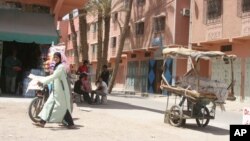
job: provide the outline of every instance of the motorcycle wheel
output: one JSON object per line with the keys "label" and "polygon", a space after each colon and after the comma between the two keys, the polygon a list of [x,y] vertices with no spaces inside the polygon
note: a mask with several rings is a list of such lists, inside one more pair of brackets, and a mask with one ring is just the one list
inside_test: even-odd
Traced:
{"label": "motorcycle wheel", "polygon": [[31,102],[28,109],[28,113],[30,118],[33,122],[38,122],[40,121],[40,117],[39,119],[38,115],[42,109],[43,104],[42,103],[42,98],[36,97],[31,101]]}

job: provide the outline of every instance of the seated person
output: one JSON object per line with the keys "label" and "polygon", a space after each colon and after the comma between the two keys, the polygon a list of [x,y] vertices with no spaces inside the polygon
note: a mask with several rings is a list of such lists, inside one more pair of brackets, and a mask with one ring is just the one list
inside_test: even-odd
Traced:
{"label": "seated person", "polygon": [[87,78],[87,74],[86,73],[82,73],[79,77],[79,80],[76,81],[74,87],[74,92],[78,94],[83,95],[85,101],[89,103],[90,104],[92,104],[92,102],[90,98],[89,94],[91,91],[91,85],[88,80]]}
{"label": "seated person", "polygon": [[[94,94],[96,94],[95,101],[97,103],[105,103],[107,97],[106,97],[108,93],[108,89],[107,84],[101,79],[103,78],[99,76],[97,81],[96,84],[97,87],[96,90],[92,91],[91,94],[91,98],[94,102]],[[100,102],[100,97],[98,96],[101,96],[101,100]]]}

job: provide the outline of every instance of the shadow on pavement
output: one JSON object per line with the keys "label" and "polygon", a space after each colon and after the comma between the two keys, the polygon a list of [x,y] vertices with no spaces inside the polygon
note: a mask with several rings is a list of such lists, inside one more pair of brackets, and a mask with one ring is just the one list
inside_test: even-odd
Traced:
{"label": "shadow on pavement", "polygon": [[77,120],[81,119],[79,118],[73,118],[74,121]]}
{"label": "shadow on pavement", "polygon": [[23,95],[9,94],[2,94],[4,93],[0,94],[0,97],[7,98],[21,98],[25,99],[30,98],[34,98],[32,97],[24,97]]}
{"label": "shadow on pavement", "polygon": [[149,97],[143,97],[140,95],[127,94],[123,94],[116,93],[112,94],[108,94],[114,97],[118,97],[131,98],[143,99],[147,99]]}
{"label": "shadow on pavement", "polygon": [[75,128],[74,129],[70,129],[65,126],[57,125],[59,126],[55,127],[49,126],[44,128],[47,128],[53,131],[64,130],[78,130],[83,127],[85,126],[79,125],[75,125]]}
{"label": "shadow on pavement", "polygon": [[186,125],[182,127],[185,128],[186,128],[194,130],[201,132],[208,133],[216,135],[229,135],[229,130],[222,128],[217,127],[208,125],[207,127],[198,127],[197,124],[187,124],[189,123],[185,124]]}
{"label": "shadow on pavement", "polygon": [[139,106],[135,105],[132,105],[127,103],[119,102],[111,100],[110,101],[109,99],[107,104],[96,104],[90,105],[86,103],[80,103],[76,105],[79,107],[87,107],[95,109],[95,108],[100,109],[130,109],[145,110],[158,113],[163,114],[164,114],[164,111],[150,108],[146,107]]}

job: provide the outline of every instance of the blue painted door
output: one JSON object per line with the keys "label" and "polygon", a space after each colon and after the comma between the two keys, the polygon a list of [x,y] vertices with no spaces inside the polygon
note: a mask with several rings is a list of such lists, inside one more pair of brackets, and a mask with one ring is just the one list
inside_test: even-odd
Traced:
{"label": "blue painted door", "polygon": [[[172,84],[172,72],[173,68],[172,70],[173,64],[173,59],[172,58],[168,58],[165,63],[164,68],[164,75],[170,85]],[[169,93],[165,90],[162,91],[163,95],[168,95]]]}
{"label": "blue painted door", "polygon": [[155,83],[155,69],[156,61],[154,60],[149,60],[149,67],[148,82],[148,93],[154,93],[155,91],[154,85]]}

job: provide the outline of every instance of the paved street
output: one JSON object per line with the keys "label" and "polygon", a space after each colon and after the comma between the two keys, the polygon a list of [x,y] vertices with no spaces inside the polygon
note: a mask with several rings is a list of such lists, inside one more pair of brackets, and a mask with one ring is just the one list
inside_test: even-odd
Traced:
{"label": "paved street", "polygon": [[222,113],[218,107],[215,120],[211,120],[209,124],[206,128],[197,127],[194,119],[187,120],[186,126],[177,128],[164,123],[163,120],[164,116],[163,111],[165,110],[167,98],[165,97],[145,97],[129,95],[123,95],[112,95],[108,97],[109,100],[107,105],[92,105],[90,106],[86,104],[74,105],[73,117],[78,129],[73,130],[69,130],[56,124],[47,124],[45,128],[38,128],[32,125],[32,121],[28,118],[27,109],[31,98],[12,98],[0,97],[0,122],[1,126],[0,131],[0,141],[49,141],[53,140],[68,141],[77,141],[81,140],[92,141],[161,141],[169,140],[174,141],[185,141],[189,140],[196,141],[213,141],[217,140],[224,141],[229,141],[229,124],[240,124],[242,119],[242,107],[246,106],[250,107],[250,104],[237,102],[228,102],[225,106],[227,111]]}

